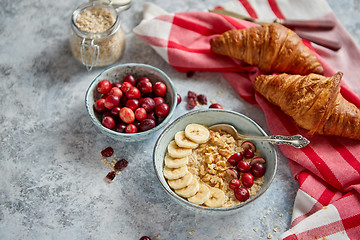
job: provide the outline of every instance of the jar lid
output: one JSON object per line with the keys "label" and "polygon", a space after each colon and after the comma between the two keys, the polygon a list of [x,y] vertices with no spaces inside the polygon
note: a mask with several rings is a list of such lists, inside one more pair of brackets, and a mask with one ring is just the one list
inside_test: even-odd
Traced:
{"label": "jar lid", "polygon": [[131,3],[133,1],[129,0],[89,0],[89,2],[100,2],[100,3],[112,5],[117,11],[123,11],[128,9],[129,7],[130,9]]}

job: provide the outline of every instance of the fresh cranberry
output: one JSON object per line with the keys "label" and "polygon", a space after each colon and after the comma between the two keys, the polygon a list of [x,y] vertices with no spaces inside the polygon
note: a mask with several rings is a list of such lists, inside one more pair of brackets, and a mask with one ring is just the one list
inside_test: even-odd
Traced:
{"label": "fresh cranberry", "polygon": [[115,131],[120,133],[124,133],[127,125],[125,123],[121,122],[117,124],[116,125],[114,131],[115,129]]}
{"label": "fresh cranberry", "polygon": [[136,125],[132,124],[128,124],[126,127],[125,132],[128,133],[136,133],[137,132],[137,128]]}
{"label": "fresh cranberry", "polygon": [[241,183],[239,179],[235,178],[233,178],[229,183],[229,188],[234,190],[240,187]]}
{"label": "fresh cranberry", "polygon": [[113,171],[111,172],[109,172],[106,177],[106,181],[111,182],[113,181],[116,175],[117,174]]}
{"label": "fresh cranberry", "polygon": [[235,198],[241,202],[243,202],[249,199],[250,195],[250,194],[247,188],[241,187],[238,188],[234,190]]}
{"label": "fresh cranberry", "polygon": [[107,109],[111,109],[119,105],[120,101],[120,98],[118,96],[112,95],[108,95],[110,96],[106,97],[105,102],[104,104]]}
{"label": "fresh cranberry", "polygon": [[209,108],[223,109],[223,108],[220,104],[214,103],[210,105]]}
{"label": "fresh cranberry", "polygon": [[124,159],[120,159],[122,160],[117,161],[114,167],[115,170],[120,171],[127,167],[128,163],[128,161]]}
{"label": "fresh cranberry", "polygon": [[260,163],[254,163],[251,167],[250,171],[253,175],[255,177],[260,177],[264,176],[266,168],[264,164]]}
{"label": "fresh cranberry", "polygon": [[254,183],[254,176],[252,174],[248,173],[244,173],[241,178],[241,181],[243,185],[244,186],[248,188],[250,188]]}
{"label": "fresh cranberry", "polygon": [[239,161],[243,159],[243,156],[241,152],[236,152],[238,153],[235,153],[228,158],[227,160],[232,166],[236,166],[236,165]]}
{"label": "fresh cranberry", "polygon": [[115,121],[111,116],[107,116],[103,118],[102,122],[103,126],[109,129],[113,129],[115,126]]}
{"label": "fresh cranberry", "polygon": [[105,99],[101,98],[97,100],[94,104],[94,110],[99,113],[104,112],[107,108],[105,106]]}
{"label": "fresh cranberry", "polygon": [[111,88],[111,84],[110,81],[106,80],[104,80],[100,81],[97,85],[97,90],[100,94],[104,94],[108,92],[108,90],[109,92]]}
{"label": "fresh cranberry", "polygon": [[153,98],[153,99],[155,103],[155,107],[156,106],[160,104],[165,102],[164,98],[160,97],[157,97]]}
{"label": "fresh cranberry", "polygon": [[166,85],[162,82],[158,81],[160,82],[156,82],[153,87],[153,92],[154,92],[156,96],[163,97],[166,95],[167,89]]}
{"label": "fresh cranberry", "polygon": [[139,100],[137,99],[130,99],[126,102],[125,106],[133,110],[134,111],[139,108]]}
{"label": "fresh cranberry", "polygon": [[162,103],[158,105],[155,108],[155,113],[158,117],[162,118],[167,116],[170,110],[169,106],[165,103]]}
{"label": "fresh cranberry", "polygon": [[198,96],[197,94],[197,99],[199,103],[203,105],[207,105],[207,99],[205,95],[203,94],[199,94]]}
{"label": "fresh cranberry", "polygon": [[121,89],[121,85],[123,85],[119,82],[115,82],[110,85],[113,87],[119,87],[117,88]]}
{"label": "fresh cranberry", "polygon": [[141,99],[140,102],[140,106],[144,108],[147,112],[151,112],[154,108],[155,106],[155,102],[152,98],[148,97]]}
{"label": "fresh cranberry", "polygon": [[143,236],[138,240],[151,240],[151,238],[147,236]]}
{"label": "fresh cranberry", "polygon": [[182,98],[180,94],[177,94],[177,104],[180,104],[182,100]]}
{"label": "fresh cranberry", "polygon": [[127,107],[122,107],[120,111],[119,116],[122,121],[126,123],[133,123],[135,120],[135,116],[134,111]]}
{"label": "fresh cranberry", "polygon": [[142,108],[137,108],[135,111],[135,117],[138,121],[142,121],[142,120],[146,119],[147,115],[147,113],[145,109],[141,107]]}
{"label": "fresh cranberry", "polygon": [[112,87],[110,91],[109,90],[109,95],[114,95],[118,97],[119,97],[119,100],[123,95],[123,93],[120,88],[116,87]]}
{"label": "fresh cranberry", "polygon": [[139,99],[141,96],[141,94],[138,88],[136,87],[131,87],[125,92],[127,93],[125,93],[128,99]]}
{"label": "fresh cranberry", "polygon": [[242,148],[247,149],[252,149],[255,153],[256,149],[256,146],[252,143],[249,141],[244,141],[241,145]]}
{"label": "fresh cranberry", "polygon": [[113,118],[119,117],[119,113],[121,109],[121,108],[117,106],[118,107],[115,107],[111,109],[111,114]]}
{"label": "fresh cranberry", "polygon": [[249,172],[251,167],[249,163],[248,162],[244,160],[240,160],[237,164],[237,168],[240,172],[244,173]]}
{"label": "fresh cranberry", "polygon": [[120,89],[121,89],[122,92],[126,94],[126,91],[130,88],[132,87],[131,83],[127,82],[123,82]]}
{"label": "fresh cranberry", "polygon": [[136,80],[134,76],[130,74],[128,75],[123,78],[123,82],[128,82],[132,85],[135,86]]}
{"label": "fresh cranberry", "polygon": [[145,119],[141,121],[140,124],[139,129],[140,127],[140,131],[146,131],[151,129],[155,127],[156,125],[155,121],[152,119]]}
{"label": "fresh cranberry", "polygon": [[196,101],[195,98],[190,97],[189,99],[188,97],[187,104],[187,105],[189,109],[193,109],[196,105]]}
{"label": "fresh cranberry", "polygon": [[239,172],[236,168],[229,168],[225,170],[227,171],[226,172],[233,178],[239,178],[240,175]]}
{"label": "fresh cranberry", "polygon": [[143,79],[139,81],[136,86],[137,86],[137,87],[140,91],[142,94],[146,94],[151,93],[153,88],[152,84],[150,80]]}
{"label": "fresh cranberry", "polygon": [[146,118],[151,119],[155,121],[157,124],[158,119],[154,111],[152,111],[148,113]]}
{"label": "fresh cranberry", "polygon": [[150,82],[150,79],[147,77],[141,77],[135,81],[138,83],[143,80],[146,81]]}
{"label": "fresh cranberry", "polygon": [[249,149],[245,149],[243,155],[244,153],[244,157],[246,158],[250,158],[254,157],[254,152],[250,147]]}
{"label": "fresh cranberry", "polygon": [[120,100],[120,104],[121,106],[125,106],[127,101],[128,101],[128,99],[124,93],[122,97]]}
{"label": "fresh cranberry", "polygon": [[104,157],[111,157],[113,155],[114,151],[112,147],[108,147],[106,148],[101,151],[101,155]]}

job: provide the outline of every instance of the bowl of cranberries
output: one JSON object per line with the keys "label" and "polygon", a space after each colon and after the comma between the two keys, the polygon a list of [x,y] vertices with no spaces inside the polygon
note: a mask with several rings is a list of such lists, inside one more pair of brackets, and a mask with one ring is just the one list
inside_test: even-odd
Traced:
{"label": "bowl of cranberries", "polygon": [[85,102],[88,113],[92,121],[99,131],[117,140],[132,142],[145,140],[168,123],[172,116],[177,104],[177,93],[171,80],[164,72],[150,65],[135,63],[127,63],[108,68],[97,76],[90,85],[86,93]]}
{"label": "bowl of cranberries", "polygon": [[[245,206],[254,205],[255,200],[260,198],[270,186],[275,176],[277,167],[277,156],[275,148],[271,143],[256,141],[236,140],[227,133],[209,130],[209,134],[197,125],[201,125],[207,128],[217,124],[230,124],[240,133],[250,136],[267,136],[266,132],[254,121],[241,113],[223,109],[207,109],[205,110],[194,110],[179,117],[165,127],[154,146],[153,163],[156,174],[161,186],[169,195],[170,199],[191,210],[202,213],[219,214],[230,214],[238,212]],[[196,144],[191,143],[203,136],[209,136],[206,141]],[[185,184],[189,171],[193,176],[188,185]],[[195,177],[200,187],[196,188],[197,184],[192,181]],[[204,194],[208,192],[203,185],[210,189],[210,194]],[[185,133],[185,138],[181,137],[181,131]],[[180,175],[185,170],[185,176]],[[218,179],[222,179],[220,186]],[[182,159],[189,157],[187,161]],[[187,147],[192,150],[183,149]],[[184,162],[184,166],[179,164]]]}

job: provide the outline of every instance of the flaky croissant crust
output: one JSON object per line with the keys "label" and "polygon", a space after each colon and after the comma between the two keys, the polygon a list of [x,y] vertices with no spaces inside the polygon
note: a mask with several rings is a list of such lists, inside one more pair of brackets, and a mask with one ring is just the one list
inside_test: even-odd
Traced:
{"label": "flaky croissant crust", "polygon": [[248,64],[258,66],[260,70],[266,73],[272,73],[276,72],[283,73],[288,73],[304,75],[311,73],[323,74],[323,68],[312,51],[304,45],[301,38],[293,31],[277,23],[275,23],[239,30],[230,30],[210,40],[211,51],[214,53],[229,56],[243,61]]}
{"label": "flaky croissant crust", "polygon": [[297,125],[305,129],[309,130],[309,135],[316,133],[323,135],[331,135],[345,137],[360,140],[360,110],[353,104],[344,99],[340,92],[340,83],[343,74],[339,72],[331,77],[326,77],[316,74],[310,74],[305,76],[284,74],[276,75],[261,75],[257,77],[254,83],[255,90],[265,97],[268,101],[280,107],[285,113],[293,118]]}

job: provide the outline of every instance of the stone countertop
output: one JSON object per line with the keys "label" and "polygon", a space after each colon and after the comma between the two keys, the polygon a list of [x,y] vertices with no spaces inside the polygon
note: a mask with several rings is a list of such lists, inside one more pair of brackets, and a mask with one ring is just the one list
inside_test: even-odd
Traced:
{"label": "stone countertop", "polygon": [[[279,166],[274,182],[265,194],[250,207],[244,208],[242,212],[233,216],[211,216],[193,213],[171,201],[156,179],[152,164],[152,150],[158,135],[142,143],[120,143],[97,133],[88,116],[84,104],[85,91],[90,83],[104,68],[98,68],[89,72],[74,60],[69,49],[70,17],[73,10],[83,2],[67,0],[57,1],[33,0],[29,1],[5,0],[0,5],[0,104],[0,239],[138,239],[144,235],[157,239],[266,239],[270,233],[275,239],[290,226],[293,203],[297,189],[297,182],[292,178],[287,161],[279,152]],[[228,109],[241,112],[253,119],[268,132],[263,114],[259,109],[244,102],[218,73],[198,72],[191,78],[174,70],[166,63],[143,41],[134,35],[131,30],[141,21],[143,0],[133,1],[133,7],[124,13],[123,24],[127,42],[125,53],[118,63],[139,62],[154,65],[167,73],[173,80],[181,96],[185,97],[188,90],[201,91]],[[360,5],[357,1],[341,2],[334,0],[329,0],[329,5],[359,45]],[[108,146],[112,146],[117,157],[128,159],[129,165],[111,184],[105,183],[104,178],[109,170],[102,162],[100,151]],[[218,1],[213,0],[195,1],[173,1],[157,0],[153,2],[170,12],[201,10],[217,5]],[[187,111],[185,100],[178,106],[173,119]]]}

